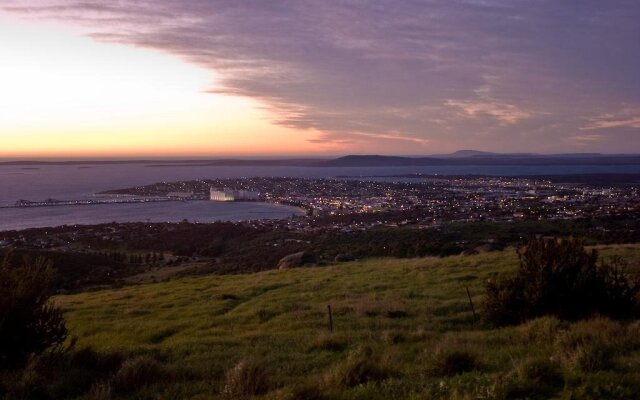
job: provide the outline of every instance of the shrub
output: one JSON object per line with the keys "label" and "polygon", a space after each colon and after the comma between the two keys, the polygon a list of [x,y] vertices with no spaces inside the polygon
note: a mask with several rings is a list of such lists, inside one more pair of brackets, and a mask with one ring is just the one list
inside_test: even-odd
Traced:
{"label": "shrub", "polygon": [[548,240],[532,238],[518,253],[520,264],[516,276],[502,281],[489,281],[486,286],[487,295],[483,305],[483,315],[486,320],[495,325],[515,324],[544,315],[554,315],[561,319],[574,320],[598,314],[619,318],[625,318],[637,315],[640,308],[640,282],[634,282],[623,272],[620,259],[615,259],[610,263],[602,262],[598,264],[598,256],[596,251],[587,252],[580,241],[572,239]]}
{"label": "shrub", "polygon": [[124,362],[112,380],[112,386],[115,392],[120,393],[129,393],[141,388],[155,383],[167,378],[170,378],[172,374],[168,371],[166,367],[153,358],[146,356],[141,356],[136,358],[130,359]]}
{"label": "shrub", "polygon": [[260,395],[268,392],[270,386],[267,372],[263,364],[253,359],[243,359],[226,373],[224,385],[222,393],[225,397],[233,399],[249,396]]}
{"label": "shrub", "polygon": [[327,384],[331,384],[341,386],[352,387],[369,382],[383,380],[391,376],[390,370],[383,365],[378,358],[374,356],[373,350],[370,347],[366,346],[350,353],[345,361],[330,371],[327,375],[325,380]]}
{"label": "shrub", "polygon": [[67,337],[67,331],[61,310],[50,303],[49,298],[54,293],[53,284],[53,270],[50,262],[40,259],[33,261],[25,259],[22,265],[17,266],[12,263],[11,254],[0,263],[0,368],[18,368],[24,365],[30,354],[39,354],[55,346],[61,345]]}

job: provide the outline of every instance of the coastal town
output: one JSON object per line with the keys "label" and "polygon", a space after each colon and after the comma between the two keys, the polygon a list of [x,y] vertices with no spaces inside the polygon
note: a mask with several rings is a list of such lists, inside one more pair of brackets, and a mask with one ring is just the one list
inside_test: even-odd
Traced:
{"label": "coastal town", "polygon": [[[437,232],[451,225],[463,226],[477,224],[553,224],[565,226],[573,221],[593,221],[597,219],[637,221],[640,214],[640,184],[571,183],[555,182],[541,178],[470,176],[407,176],[403,177],[346,177],[329,179],[279,178],[246,178],[198,180],[157,183],[96,193],[95,203],[108,202],[113,203],[170,201],[201,202],[257,201],[297,208],[289,217],[278,219],[249,219],[225,222],[227,229],[245,229],[249,232],[271,233],[282,236],[283,240],[304,241],[305,235],[362,233],[367,234],[399,227],[428,232]],[[17,247],[69,250],[80,248],[91,251],[88,243],[112,246],[129,241],[131,232],[150,237],[173,234],[181,229],[178,225],[188,223],[191,227],[209,225],[201,221],[185,221],[174,223],[109,224],[90,226],[79,225],[0,232],[0,247]],[[635,228],[590,222],[587,228],[594,236],[606,235],[609,229],[617,229],[626,236],[635,234]]]}
{"label": "coastal town", "polygon": [[247,178],[162,182],[144,186],[107,191],[102,194],[119,197],[180,198],[191,200],[224,200],[224,187],[228,192],[226,200],[234,200],[232,193],[236,192],[238,200],[256,200],[299,207],[305,210],[305,215],[282,220],[269,220],[245,221],[249,225],[278,227],[296,230],[312,230],[332,228],[345,230],[366,229],[384,224],[413,224],[427,227],[449,222],[539,220],[567,220],[592,216],[627,215],[640,212],[640,185],[614,185],[574,183],[555,183],[545,179],[478,176],[429,176],[425,177],[386,177],[315,179],[291,178]]}

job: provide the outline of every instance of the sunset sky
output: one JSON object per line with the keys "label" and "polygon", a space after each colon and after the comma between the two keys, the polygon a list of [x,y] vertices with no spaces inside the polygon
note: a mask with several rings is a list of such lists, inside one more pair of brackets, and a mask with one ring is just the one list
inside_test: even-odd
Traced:
{"label": "sunset sky", "polygon": [[581,152],[640,153],[640,2],[636,0],[467,0],[461,1],[287,0],[138,0],[0,0],[0,158],[38,157],[245,156],[283,156],[374,153],[424,155],[467,149],[507,152]]}

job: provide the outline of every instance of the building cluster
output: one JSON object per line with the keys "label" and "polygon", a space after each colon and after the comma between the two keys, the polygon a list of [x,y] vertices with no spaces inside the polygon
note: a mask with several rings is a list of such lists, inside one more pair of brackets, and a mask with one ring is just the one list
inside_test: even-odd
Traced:
{"label": "building cluster", "polygon": [[212,201],[219,201],[223,202],[234,201],[256,201],[260,200],[260,193],[255,191],[245,190],[234,190],[229,188],[219,189],[211,187],[210,189],[209,198]]}

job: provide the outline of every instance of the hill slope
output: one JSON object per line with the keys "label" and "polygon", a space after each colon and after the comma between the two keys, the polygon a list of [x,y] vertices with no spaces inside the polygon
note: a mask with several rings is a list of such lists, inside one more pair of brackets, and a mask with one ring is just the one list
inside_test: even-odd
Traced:
{"label": "hill slope", "polygon": [[[558,350],[551,333],[562,330],[596,329],[605,332],[601,326],[617,328],[616,337],[622,337],[618,326],[608,320],[563,326],[544,320],[538,325],[497,329],[490,329],[474,323],[466,292],[468,287],[477,308],[480,304],[486,279],[513,271],[517,261],[514,250],[474,256],[404,260],[386,259],[347,263],[328,267],[273,271],[244,275],[199,277],[97,292],[57,297],[55,301],[65,309],[71,334],[78,338],[80,347],[90,345],[103,352],[119,349],[129,354],[150,354],[178,372],[178,378],[162,381],[131,393],[132,398],[216,398],[222,396],[226,372],[242,359],[257,360],[264,368],[270,384],[264,398],[313,398],[310,394],[333,398],[363,399],[414,398],[449,398],[463,392],[474,398],[484,392],[494,391],[487,398],[505,398],[500,390],[509,390],[510,385],[535,394],[562,394],[563,385],[545,387],[546,382],[522,389],[528,381],[512,374],[514,367],[555,357]],[[636,390],[640,383],[640,346],[616,356],[616,364],[603,372],[572,370],[571,364],[564,365],[565,393],[584,391],[585,385],[603,385],[597,390]],[[436,355],[456,350],[474,354],[477,371],[447,377]],[[640,246],[620,246],[603,250],[604,256],[619,254],[636,269],[640,262]],[[368,372],[367,365],[382,369],[378,375],[371,373],[362,381],[343,379],[355,370]],[[333,307],[334,334],[328,332],[327,304]],[[618,389],[606,386],[613,381]]]}

